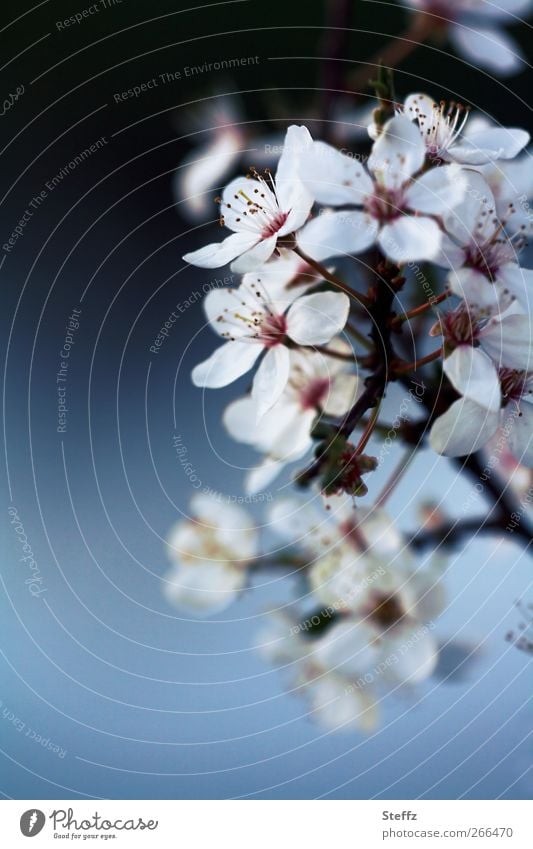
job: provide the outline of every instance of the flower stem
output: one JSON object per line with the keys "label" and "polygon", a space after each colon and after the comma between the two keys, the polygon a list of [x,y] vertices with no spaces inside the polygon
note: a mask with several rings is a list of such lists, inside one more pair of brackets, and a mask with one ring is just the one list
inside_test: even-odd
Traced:
{"label": "flower stem", "polygon": [[382,507],[385,503],[407,470],[419,446],[415,445],[406,450],[387,481],[381,493],[375,503],[374,507]]}
{"label": "flower stem", "polygon": [[402,364],[398,366],[394,365],[393,370],[395,374],[402,374],[411,371],[415,371],[420,367],[437,359],[442,355],[442,348],[440,348],[422,358],[406,364]]}
{"label": "flower stem", "polygon": [[357,357],[352,353],[350,354],[330,349],[325,346],[312,346],[312,351],[318,352],[336,359],[353,363],[357,362]]}
{"label": "flower stem", "polygon": [[431,300],[424,303],[393,318],[391,322],[391,326],[395,326],[424,313],[446,299],[452,294],[449,290],[433,298]]}
{"label": "flower stem", "polygon": [[356,447],[355,453],[356,455],[361,454],[364,450],[377,424],[381,405],[382,398],[380,398],[373,409],[371,414]]}
{"label": "flower stem", "polygon": [[345,284],[335,275],[330,272],[320,263],[316,261],[304,253],[300,247],[294,245],[293,250],[304,262],[313,268],[326,280],[331,283],[360,304],[367,307],[370,303],[367,297],[353,290]]}

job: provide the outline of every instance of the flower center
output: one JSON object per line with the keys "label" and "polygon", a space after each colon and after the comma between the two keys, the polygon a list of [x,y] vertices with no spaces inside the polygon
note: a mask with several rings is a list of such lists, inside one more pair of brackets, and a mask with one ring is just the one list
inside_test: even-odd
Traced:
{"label": "flower center", "polygon": [[466,250],[465,255],[465,266],[479,271],[492,283],[502,265],[515,260],[516,256],[516,250],[508,239],[497,239],[495,238],[482,245],[471,244]]}
{"label": "flower center", "polygon": [[461,305],[455,310],[451,311],[444,316],[442,320],[442,333],[447,343],[454,347],[464,344],[474,345],[477,341],[479,333],[479,327],[476,319],[472,312],[465,305]]}
{"label": "flower center", "polygon": [[265,347],[270,348],[281,343],[285,339],[287,330],[287,322],[284,315],[276,314],[267,314],[261,321],[259,329],[258,337]]}
{"label": "flower center", "polygon": [[533,374],[525,371],[515,370],[507,368],[500,368],[499,375],[504,406],[511,401],[520,401],[525,394],[531,394],[533,391],[532,387],[533,381]]}
{"label": "flower center", "polygon": [[221,226],[225,225],[224,208],[231,211],[234,217],[234,221],[242,231],[259,232],[260,239],[267,239],[275,235],[284,226],[290,212],[281,210],[277,197],[275,184],[269,169],[265,169],[264,173],[260,174],[255,168],[251,168],[248,177],[250,181],[250,188],[246,190],[242,189],[235,193],[231,202],[222,203],[219,197],[217,201],[221,203],[222,213],[220,219]]}
{"label": "flower center", "polygon": [[370,215],[381,223],[385,223],[393,220],[399,217],[405,210],[403,199],[403,190],[396,190],[388,189],[384,186],[376,182],[374,193],[366,198],[365,203],[365,209]]}
{"label": "flower center", "polygon": [[404,618],[405,614],[404,608],[397,597],[393,595],[388,595],[380,593],[376,593],[372,599],[372,606],[370,612],[370,618],[381,627],[385,629],[393,626],[397,624]]}
{"label": "flower center", "polygon": [[448,150],[461,134],[468,119],[469,109],[460,103],[452,103],[448,104],[443,100],[439,103],[434,103],[431,115],[424,114],[416,105],[409,108],[412,114],[408,116],[416,121],[429,155],[436,159]]}
{"label": "flower center", "polygon": [[301,407],[305,410],[314,409],[320,406],[322,402],[327,395],[330,387],[330,382],[329,378],[317,378],[312,380],[300,390],[299,398]]}

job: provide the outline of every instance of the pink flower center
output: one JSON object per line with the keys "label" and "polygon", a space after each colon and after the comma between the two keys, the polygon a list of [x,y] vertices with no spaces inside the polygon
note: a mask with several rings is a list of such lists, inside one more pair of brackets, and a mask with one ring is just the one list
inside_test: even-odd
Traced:
{"label": "pink flower center", "polygon": [[316,378],[308,383],[300,392],[300,404],[304,410],[314,409],[320,406],[322,402],[328,393],[331,381],[327,378]]}
{"label": "pink flower center", "polygon": [[454,346],[465,344],[477,344],[479,329],[478,323],[471,311],[463,305],[445,315],[442,320],[443,330],[443,335],[447,342]]}
{"label": "pink flower center", "polygon": [[365,204],[366,211],[374,218],[382,223],[386,223],[399,217],[405,210],[403,198],[403,190],[393,190],[385,188],[384,186],[376,185],[374,193],[367,198]]}
{"label": "pink flower center", "polygon": [[288,217],[288,213],[282,212],[280,211],[270,220],[266,223],[261,232],[262,239],[267,239],[275,235],[285,223]]}
{"label": "pink flower center", "polygon": [[499,376],[501,387],[502,396],[505,404],[511,401],[520,401],[524,395],[532,393],[533,374],[523,371],[515,370],[507,368],[501,368],[499,371]]}
{"label": "pink flower center", "polygon": [[266,348],[271,348],[283,342],[286,336],[287,330],[287,322],[284,315],[274,314],[268,314],[261,321],[258,337]]}

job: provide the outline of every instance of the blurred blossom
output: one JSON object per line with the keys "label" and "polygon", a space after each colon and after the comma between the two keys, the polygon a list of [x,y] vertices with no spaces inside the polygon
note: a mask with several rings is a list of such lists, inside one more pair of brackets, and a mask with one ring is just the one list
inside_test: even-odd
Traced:
{"label": "blurred blossom", "polygon": [[271,614],[269,623],[259,635],[257,641],[258,649],[266,660],[283,665],[286,671],[296,694],[304,696],[309,701],[309,718],[328,731],[348,731],[359,730],[369,733],[376,728],[378,721],[377,701],[371,687],[364,680],[364,675],[370,675],[378,662],[379,654],[359,636],[357,629],[348,621],[333,625],[324,636],[312,641],[308,640],[291,620],[278,614]]}
{"label": "blurred blossom", "polygon": [[[246,479],[246,492],[256,492],[267,486],[282,470],[286,464],[302,458],[313,445],[311,430],[314,422],[322,413],[332,416],[341,416],[351,408],[358,394],[359,384],[357,376],[349,371],[349,365],[337,359],[330,358],[321,353],[302,349],[290,351],[290,368],[288,382],[281,396],[273,406],[258,422],[258,405],[250,394],[231,403],[224,412],[223,421],[230,435],[239,442],[251,445],[265,456],[261,463],[249,472]],[[349,354],[352,348],[341,339],[333,339],[328,346],[328,350]]]}
{"label": "blurred blossom", "polygon": [[500,76],[512,75],[524,69],[525,59],[517,42],[507,34],[504,26],[517,23],[531,12],[532,0],[451,0],[406,0],[412,8],[434,16],[434,28],[437,35],[442,31],[446,32],[451,43],[459,55],[475,66],[480,66]]}
{"label": "blurred blossom", "polygon": [[246,584],[248,567],[258,552],[258,537],[253,521],[244,509],[224,500],[222,496],[195,495],[190,502],[191,517],[181,520],[171,529],[167,541],[167,550],[173,565],[164,578],[164,593],[169,602],[181,610],[198,614],[209,615],[223,610],[233,602]]}

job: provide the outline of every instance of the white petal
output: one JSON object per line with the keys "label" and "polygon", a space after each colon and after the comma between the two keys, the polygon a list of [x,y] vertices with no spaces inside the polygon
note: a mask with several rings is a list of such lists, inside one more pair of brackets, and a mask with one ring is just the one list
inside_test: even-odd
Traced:
{"label": "white petal", "polygon": [[264,461],[257,466],[251,469],[245,476],[245,490],[247,494],[251,495],[266,491],[269,486],[281,472],[285,466],[287,461],[281,460],[273,460],[268,456]]}
{"label": "white petal", "polygon": [[412,120],[419,120],[422,127],[433,124],[434,110],[438,107],[433,99],[427,95],[419,93],[415,93],[407,97],[404,102],[404,114]]}
{"label": "white petal", "polygon": [[[241,551],[241,539],[243,535],[243,531],[252,530],[255,537],[255,526],[251,517],[243,507],[229,501],[218,494],[204,493],[197,493],[190,499],[190,511],[195,521],[201,521],[202,525],[212,528],[216,528],[217,532],[228,531],[233,532],[233,537],[231,547],[236,556],[246,556]],[[226,535],[224,538],[226,543],[229,539]]]}
{"label": "white petal", "polygon": [[408,207],[422,213],[440,215],[447,212],[458,204],[464,196],[466,187],[466,178],[461,168],[453,164],[430,169],[410,186],[405,195],[405,201]]}
{"label": "white petal", "polygon": [[[449,214],[444,216],[444,222],[447,232],[456,240],[459,245],[466,246],[472,243],[483,243],[487,237],[494,232],[495,226],[492,220],[494,216],[495,202],[491,189],[484,178],[479,172],[469,170],[464,172],[467,178],[467,183],[463,199]],[[485,222],[482,228],[479,227],[480,222]]]}
{"label": "white petal", "polygon": [[258,268],[270,258],[276,246],[277,236],[275,235],[262,240],[255,244],[248,250],[240,255],[231,265],[231,270],[237,273],[244,273],[252,271]]}
{"label": "white petal", "polygon": [[525,67],[521,51],[516,42],[502,30],[488,27],[482,28],[478,26],[474,28],[459,25],[451,26],[449,30],[451,39],[459,52],[476,65],[486,68],[502,76],[515,73]]}
{"label": "white petal", "polygon": [[398,633],[392,633],[383,639],[383,661],[389,659],[391,671],[396,678],[403,682],[414,684],[424,680],[431,675],[437,665],[438,651],[436,640],[427,626],[419,625],[417,629],[401,628]]}
{"label": "white petal", "polygon": [[508,435],[509,446],[514,456],[519,463],[530,468],[533,468],[533,405],[529,403],[520,403],[518,416],[514,410],[510,410],[504,426]]}
{"label": "white petal", "polygon": [[257,410],[256,405],[250,396],[246,396],[230,403],[223,412],[223,422],[230,436],[237,441],[249,445],[255,445],[257,440],[256,432]]}
{"label": "white petal", "polygon": [[245,231],[252,228],[260,235],[261,227],[257,222],[256,216],[248,214],[248,200],[254,201],[263,195],[264,200],[269,207],[273,207],[276,203],[274,194],[268,186],[255,179],[239,176],[230,182],[224,189],[222,195],[221,213],[224,219],[225,226],[236,232]]}
{"label": "white petal", "polygon": [[498,428],[500,417],[499,412],[487,410],[469,399],[461,398],[453,403],[445,413],[437,418],[432,427],[429,436],[430,445],[437,453],[452,457],[459,456],[464,456],[479,450],[494,434]]}
{"label": "white petal", "polygon": [[438,254],[441,246],[441,232],[435,221],[424,216],[417,217],[409,215],[405,215],[384,226],[379,234],[378,241],[384,253],[393,261],[400,264],[411,261],[431,260]]}
{"label": "white petal", "polygon": [[417,126],[405,116],[396,116],[386,123],[382,132],[374,144],[368,163],[369,168],[382,183],[389,188],[399,188],[411,178],[424,164],[426,153],[425,145]]}
{"label": "white petal", "polygon": [[523,315],[511,315],[500,320],[494,320],[481,332],[481,344],[484,350],[493,360],[498,365],[502,365],[509,368],[523,370],[533,370],[533,331],[530,317]]}
{"label": "white petal", "polygon": [[344,328],[349,314],[350,304],[348,296],[343,293],[329,292],[322,292],[303,296],[291,306],[287,315],[287,334],[295,342],[302,345],[321,345],[326,343]]}
{"label": "white petal", "polygon": [[316,641],[313,654],[313,658],[321,668],[348,676],[356,677],[373,666],[379,653],[373,643],[373,633],[365,624],[353,619],[349,619],[331,626],[323,637]]}
{"label": "white petal", "polygon": [[452,352],[444,361],[443,370],[457,392],[475,402],[486,409],[496,411],[500,409],[501,400],[500,383],[494,364],[491,360],[481,349],[466,345],[461,345]]}
{"label": "white petal", "polygon": [[276,403],[287,384],[290,367],[290,358],[288,349],[283,344],[279,344],[267,351],[255,375],[252,387],[252,398],[257,406],[257,416],[258,420]]}
{"label": "white petal", "polygon": [[317,202],[325,204],[338,205],[351,204],[362,205],[365,197],[373,191],[373,184],[371,179],[360,162],[354,158],[340,152],[330,145],[323,142],[314,142],[312,147],[303,154],[300,164],[300,174],[304,183],[309,189]]}
{"label": "white petal", "polygon": [[359,730],[369,733],[376,728],[378,721],[378,713],[377,704],[367,687],[353,683],[341,676],[328,674],[317,678],[308,684],[308,694],[310,698],[312,711],[310,718],[324,729],[337,732]]}
{"label": "white petal", "polygon": [[301,249],[309,256],[319,262],[335,256],[343,256],[360,253],[374,243],[378,229],[378,224],[374,219],[365,213],[357,211],[345,211],[337,212],[325,211],[310,221],[298,234],[297,241]]}
{"label": "white petal", "polygon": [[240,322],[234,319],[234,314],[238,306],[247,316],[251,309],[257,308],[256,300],[250,299],[250,304],[245,307],[241,304],[247,295],[242,286],[238,289],[222,287],[210,290],[204,299],[204,310],[213,330],[220,335],[230,332],[231,336],[237,338],[250,334],[249,324],[245,321]]}
{"label": "white petal", "polygon": [[299,171],[301,158],[312,146],[313,142],[312,138],[306,127],[293,125],[287,129],[283,145],[283,151],[278,164],[275,179],[276,193],[281,209],[289,214],[286,225],[280,229],[279,235],[284,235],[298,229],[306,220],[313,204],[313,198],[311,193],[304,185],[301,180]]}
{"label": "white petal", "polygon": [[195,386],[207,388],[220,388],[233,382],[251,369],[263,349],[263,345],[245,341],[241,342],[237,341],[228,342],[216,349],[210,357],[195,367],[192,372],[192,380]]}
{"label": "white petal", "polygon": [[230,564],[199,562],[190,566],[184,566],[171,570],[165,577],[164,592],[169,602],[179,609],[188,612],[193,612],[200,615],[207,615],[222,611],[234,601],[239,591],[244,585],[246,578],[246,571],[238,567],[232,568]]}
{"label": "white petal", "polygon": [[511,297],[516,299],[526,312],[533,313],[533,270],[525,269],[521,268],[517,263],[508,263],[501,267],[498,271],[496,279],[496,284],[505,296],[506,292]]}
{"label": "white petal", "polygon": [[233,166],[243,146],[243,141],[238,130],[231,128],[217,130],[206,144],[196,149],[184,159],[177,171],[173,182],[174,188],[180,208],[180,212],[184,211],[193,220],[213,217],[214,211],[213,194],[221,184],[223,179]]}
{"label": "white petal", "polygon": [[[499,288],[479,271],[469,268],[459,268],[459,270],[450,272],[447,279],[450,290],[456,295],[464,299],[475,312],[479,310],[487,310],[490,314],[501,306]],[[475,321],[474,315],[471,321]]]}
{"label": "white petal", "polygon": [[234,233],[219,243],[212,243],[195,251],[188,253],[183,256],[183,260],[199,267],[206,268],[217,268],[225,265],[244,252],[248,251],[251,247],[257,243],[259,236],[253,233],[243,232]]}
{"label": "white petal", "polygon": [[362,390],[358,376],[354,374],[341,373],[335,376],[331,383],[327,397],[322,405],[323,411],[328,415],[335,417],[339,417],[348,411],[355,403]]}
{"label": "white petal", "polygon": [[501,159],[512,159],[528,144],[530,136],[525,130],[514,128],[491,128],[471,134],[459,144],[453,146],[449,151],[454,160],[465,164],[478,165]]}

